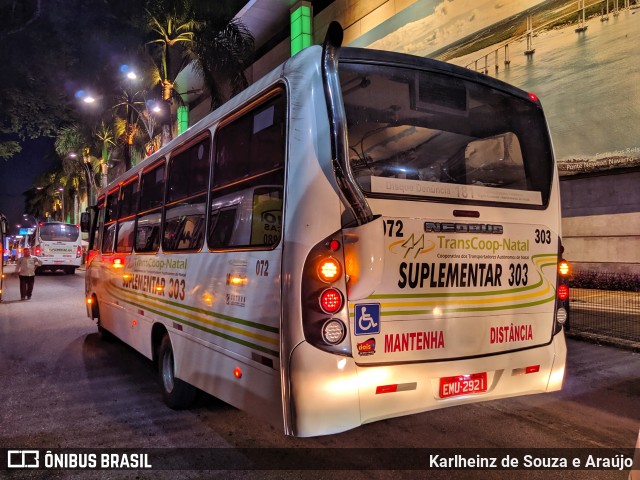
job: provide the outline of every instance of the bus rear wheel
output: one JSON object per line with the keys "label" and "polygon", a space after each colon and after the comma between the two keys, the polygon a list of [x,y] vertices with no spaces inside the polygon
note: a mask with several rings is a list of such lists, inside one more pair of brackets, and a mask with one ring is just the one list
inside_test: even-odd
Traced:
{"label": "bus rear wheel", "polygon": [[197,391],[195,387],[175,377],[174,360],[172,345],[168,334],[165,334],[161,341],[158,353],[158,366],[159,378],[162,390],[163,398],[166,405],[173,409],[184,409],[190,407],[194,402]]}
{"label": "bus rear wheel", "polygon": [[114,335],[103,327],[100,321],[100,316],[99,307],[96,296],[93,296],[93,302],[91,306],[91,315],[93,319],[96,319],[97,323],[98,334],[100,339],[105,342],[110,342],[114,340]]}

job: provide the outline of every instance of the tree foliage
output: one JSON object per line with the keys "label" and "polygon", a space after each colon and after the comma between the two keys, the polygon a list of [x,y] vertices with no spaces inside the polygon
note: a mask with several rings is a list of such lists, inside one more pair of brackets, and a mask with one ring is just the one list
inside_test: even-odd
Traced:
{"label": "tree foliage", "polygon": [[214,6],[209,2],[197,0],[165,0],[152,3],[148,9],[148,45],[150,54],[156,63],[155,75],[162,90],[162,97],[165,102],[182,101],[181,96],[185,92],[176,92],[175,85],[178,75],[190,64],[194,66],[196,72],[203,77],[205,86],[212,99],[212,108],[217,107],[231,96],[247,86],[247,81],[244,73],[249,57],[253,50],[253,37],[247,28],[239,21],[232,19],[238,2],[226,1],[216,2]]}
{"label": "tree foliage", "polygon": [[98,85],[107,89],[112,82],[113,61],[137,49],[142,45],[144,9],[135,2],[116,0],[97,2],[90,0],[15,0],[0,4],[0,64],[4,67],[0,79],[0,158],[8,159],[20,151],[19,143],[29,139],[55,136],[60,127],[78,120],[78,111],[74,96],[75,91],[87,85]]}
{"label": "tree foliage", "polygon": [[[247,85],[244,71],[253,48],[253,39],[249,31],[233,17],[246,1],[238,0],[148,0],[141,2],[126,0],[46,0],[4,0],[0,5],[0,61],[4,73],[0,78],[0,159],[8,159],[20,152],[21,142],[40,137],[55,137],[61,129],[73,125],[97,125],[101,120],[111,125],[124,124],[133,128],[122,135],[114,134],[113,161],[122,160],[124,146],[133,140],[135,152],[144,152],[143,145],[154,132],[153,120],[141,105],[132,115],[118,98],[122,96],[121,64],[144,65],[148,70],[146,76],[156,80],[155,93],[160,94],[163,87],[167,102],[182,102],[174,88],[176,77],[190,62],[202,77],[214,108]],[[91,114],[82,110],[75,92],[90,87],[101,93],[97,108],[101,113]],[[132,106],[153,92],[144,86],[146,94],[138,95],[126,105]],[[101,147],[91,145],[93,156],[102,157]]]}

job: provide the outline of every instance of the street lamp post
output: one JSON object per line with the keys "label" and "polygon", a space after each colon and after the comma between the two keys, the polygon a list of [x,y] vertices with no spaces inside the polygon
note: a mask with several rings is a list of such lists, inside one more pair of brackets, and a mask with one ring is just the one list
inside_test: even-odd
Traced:
{"label": "street lamp post", "polygon": [[64,188],[62,187],[60,187],[56,189],[60,192],[61,204],[61,220],[64,224],[65,221],[65,217],[64,214],[65,210],[64,205]]}

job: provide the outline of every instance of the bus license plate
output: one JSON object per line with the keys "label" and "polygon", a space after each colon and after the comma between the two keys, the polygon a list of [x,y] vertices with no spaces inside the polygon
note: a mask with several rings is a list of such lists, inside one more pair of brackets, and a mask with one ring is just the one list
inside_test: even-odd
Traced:
{"label": "bus license plate", "polygon": [[463,395],[482,393],[487,391],[487,373],[484,372],[467,375],[462,375],[450,377],[444,377],[440,379],[440,398],[446,398]]}

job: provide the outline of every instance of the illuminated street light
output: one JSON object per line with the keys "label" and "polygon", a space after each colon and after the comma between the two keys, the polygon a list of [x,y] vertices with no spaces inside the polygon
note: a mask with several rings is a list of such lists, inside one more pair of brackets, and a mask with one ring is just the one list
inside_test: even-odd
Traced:
{"label": "illuminated street light", "polygon": [[76,99],[81,100],[83,103],[88,104],[94,104],[96,101],[96,97],[91,93],[87,91],[81,89],[81,90],[76,91],[75,95]]}

